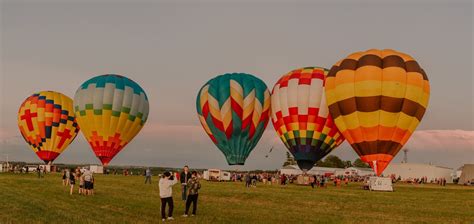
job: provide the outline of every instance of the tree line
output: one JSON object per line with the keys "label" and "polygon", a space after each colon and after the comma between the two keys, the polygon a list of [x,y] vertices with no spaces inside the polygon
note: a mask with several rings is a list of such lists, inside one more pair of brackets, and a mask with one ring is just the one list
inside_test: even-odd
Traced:
{"label": "tree line", "polygon": [[[343,168],[352,167],[366,168],[370,168],[370,166],[359,158],[358,157],[355,161],[345,160],[340,159],[338,156],[333,155],[329,155],[322,160],[321,160],[316,163],[316,166],[321,167]],[[293,156],[288,152],[286,152],[286,159],[284,163],[283,162],[283,166],[292,165],[296,165],[297,163]]]}

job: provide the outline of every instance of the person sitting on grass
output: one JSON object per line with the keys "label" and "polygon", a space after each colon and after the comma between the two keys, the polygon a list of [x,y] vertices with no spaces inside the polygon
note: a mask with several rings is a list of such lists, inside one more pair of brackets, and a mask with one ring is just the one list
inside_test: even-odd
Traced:
{"label": "person sitting on grass", "polygon": [[193,207],[192,216],[196,215],[197,205],[198,195],[198,191],[201,187],[201,185],[197,176],[197,172],[196,171],[192,171],[192,175],[190,181],[189,179],[187,185],[188,191],[188,193],[186,203],[185,213],[182,217],[188,217],[188,214],[191,203],[193,204]]}
{"label": "person sitting on grass", "polygon": [[[172,186],[176,184],[177,180],[172,176],[170,172],[166,171],[161,178],[159,182],[159,193],[161,201],[161,211],[162,221],[165,221],[166,219],[171,220],[175,219],[172,216],[174,206],[173,202],[172,193]],[[168,204],[169,208],[168,213],[168,217],[166,217],[166,213],[165,212],[166,208],[166,204]]]}

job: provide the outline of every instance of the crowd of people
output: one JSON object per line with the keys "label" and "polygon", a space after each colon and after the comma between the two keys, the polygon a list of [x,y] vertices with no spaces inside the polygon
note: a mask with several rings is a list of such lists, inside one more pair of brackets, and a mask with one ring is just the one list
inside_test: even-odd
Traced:
{"label": "crowd of people", "polygon": [[78,194],[81,195],[94,195],[94,184],[95,180],[93,175],[93,171],[92,173],[89,168],[84,169],[82,170],[78,167],[75,169],[64,169],[62,174],[63,185],[65,186],[69,186],[69,191],[70,195],[72,195],[74,191],[74,186],[78,183],[79,183]]}

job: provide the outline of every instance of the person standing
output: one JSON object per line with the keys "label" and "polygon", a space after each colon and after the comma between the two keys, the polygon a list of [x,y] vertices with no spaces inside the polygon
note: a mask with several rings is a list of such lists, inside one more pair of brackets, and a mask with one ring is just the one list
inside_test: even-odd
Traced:
{"label": "person standing", "polygon": [[145,185],[148,181],[149,184],[151,184],[151,178],[152,174],[150,168],[147,168],[145,172]]}
{"label": "person standing", "polygon": [[91,172],[88,167],[84,172],[83,174],[84,178],[84,192],[82,192],[86,195],[91,195],[92,185],[92,172]]}
{"label": "person standing", "polygon": [[245,181],[246,185],[245,185],[248,189],[250,187],[251,183],[251,178],[250,173],[247,173],[245,176]]}
{"label": "person standing", "polygon": [[191,179],[191,173],[189,171],[189,167],[186,165],[185,165],[182,172],[180,173],[180,177],[179,179],[181,184],[182,196],[182,200],[185,201],[186,201],[187,181]]}
{"label": "person standing", "polygon": [[72,168],[70,174],[69,179],[70,191],[70,195],[74,194],[73,193],[75,182],[75,173],[74,175]]}
{"label": "person standing", "polygon": [[192,171],[192,175],[190,180],[188,181],[187,186],[189,190],[188,189],[188,194],[187,196],[185,213],[182,217],[187,217],[191,203],[193,204],[193,207],[192,216],[196,215],[197,205],[198,196],[198,192],[201,187],[201,185],[197,176],[197,172],[196,171]]}
{"label": "person standing", "polygon": [[[172,216],[174,205],[172,195],[172,186],[177,183],[177,180],[172,176],[170,172],[166,171],[163,175],[159,181],[159,193],[161,201],[161,211],[162,221],[165,221],[166,219],[171,220],[175,219]],[[168,204],[169,208],[168,213],[168,217],[166,217],[166,213],[165,212],[166,208],[166,204]]]}
{"label": "person standing", "polygon": [[40,177],[41,179],[41,169],[40,165],[38,165],[36,171],[39,179]]}
{"label": "person standing", "polygon": [[63,186],[66,186],[67,185],[66,174],[66,170],[63,170],[62,180]]}
{"label": "person standing", "polygon": [[314,187],[317,181],[317,179],[316,175],[313,175],[311,181],[311,186],[314,190]]}

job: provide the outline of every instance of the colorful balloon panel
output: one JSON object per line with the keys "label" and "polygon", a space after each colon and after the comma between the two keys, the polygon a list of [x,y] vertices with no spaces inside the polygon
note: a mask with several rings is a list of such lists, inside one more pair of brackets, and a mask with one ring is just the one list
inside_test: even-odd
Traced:
{"label": "colorful balloon panel", "polygon": [[263,133],[269,120],[270,112],[270,93],[265,83],[261,80],[252,75],[241,73],[233,73],[218,76],[208,81],[200,90],[197,97],[196,104],[198,115],[201,123],[205,131],[216,145],[224,154],[229,165],[243,165],[247,157],[257,144]]}
{"label": "colorful balloon panel", "polygon": [[343,142],[344,138],[338,130],[328,112],[324,90],[324,83],[327,73],[327,69],[316,67],[305,67],[307,68],[296,69],[281,77],[274,87],[271,95],[272,121],[274,127],[280,138],[285,145],[295,158],[300,168],[304,170],[310,170],[314,165],[318,161],[328,154],[335,148]]}
{"label": "colorful balloon panel", "polygon": [[145,92],[137,83],[126,77],[112,74],[96,76],[82,84],[76,92],[74,99],[74,108],[77,120],[81,127],[83,133],[96,155],[104,165],[108,165],[115,155],[123,149],[139,132],[147,120],[149,111],[149,104],[147,96]]}
{"label": "colorful balloon panel", "polygon": [[326,94],[330,113],[334,117],[336,125],[363,161],[368,162],[379,176],[389,163],[408,140],[420,122],[427,108],[430,94],[430,87],[427,75],[417,62],[409,55],[392,50],[379,50],[374,49],[363,52],[356,52],[335,64],[331,69],[326,80]]}
{"label": "colorful balloon panel", "polygon": [[60,93],[51,91],[41,91],[30,96],[22,103],[19,109],[17,121],[22,136],[39,158],[45,162],[46,164],[55,160],[67,147],[74,139],[79,131],[79,127],[74,116],[72,99]]}

